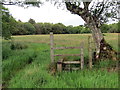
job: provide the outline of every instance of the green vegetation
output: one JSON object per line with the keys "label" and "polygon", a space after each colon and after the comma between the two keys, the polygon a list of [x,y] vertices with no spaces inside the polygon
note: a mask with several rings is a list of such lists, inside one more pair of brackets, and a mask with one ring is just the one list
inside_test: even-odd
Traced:
{"label": "green vegetation", "polygon": [[[0,6],[0,7],[2,10],[1,9],[2,13],[2,37],[4,37],[4,39],[10,39],[12,34],[14,34],[12,33],[18,30],[16,27],[17,27],[17,23],[16,25],[17,22],[10,14],[8,9],[1,5]],[[0,22],[1,22],[1,21],[0,20]]]}
{"label": "green vegetation", "polygon": [[[7,41],[3,40],[3,69],[3,87],[10,88],[118,88],[118,73],[114,71],[107,72],[106,68],[109,67],[114,67],[114,66],[116,62],[112,61],[103,61],[99,63],[96,64],[92,70],[87,69],[87,63],[84,64],[86,68],[83,70],[69,72],[65,71],[60,73],[57,72],[55,75],[51,75],[51,73],[48,68],[49,68],[50,60],[50,52],[49,39],[49,35],[24,35],[20,36],[13,36],[13,40],[12,43]],[[58,34],[54,35],[55,41],[55,43],[57,47],[64,46],[79,46],[81,41],[84,41],[84,45],[85,61],[86,62],[88,61],[88,54],[87,49],[88,51],[88,46],[87,37],[91,34],[63,34],[57,35]],[[116,50],[118,49],[118,41],[117,33],[113,33],[115,34],[105,34],[105,38],[110,45]],[[79,53],[79,50],[75,49],[76,50],[59,50],[54,53]],[[67,59],[78,59],[81,57],[76,57],[70,58],[72,57],[67,57]],[[58,58],[56,58],[57,62]],[[100,69],[103,68],[104,70]]]}
{"label": "green vegetation", "polygon": [[[85,33],[89,33],[91,32],[89,28],[86,25],[82,26],[83,25],[77,26],[66,26],[60,23],[55,24],[49,23],[36,23],[35,20],[31,19],[27,22],[17,21],[11,16],[8,9],[2,6],[2,24],[3,28],[2,35],[4,39],[9,39],[12,37],[12,40],[10,41],[3,40],[2,51],[2,65],[3,88],[117,88],[118,86],[118,74],[115,70],[111,71],[110,69],[115,67],[117,62],[116,61],[108,60],[94,63],[93,69],[91,70],[88,69],[88,44],[87,37],[91,34],[82,34]],[[49,66],[53,66],[50,63],[50,48],[49,35],[42,35],[45,34],[50,34],[48,33],[52,32],[57,35],[54,36],[55,42],[55,46],[59,47],[64,46],[80,46],[80,42],[84,42],[85,65],[83,70],[69,72],[65,71],[61,72],[62,73],[57,72],[53,75],[52,71],[49,70]],[[119,32],[118,27],[120,23],[119,21],[118,23],[112,24],[109,25],[105,24],[100,27],[102,32],[105,33],[110,33],[108,34],[104,34],[106,40],[117,52],[118,48],[118,37],[117,33]],[[72,54],[76,54],[80,53],[80,50],[76,49],[74,50],[56,50],[55,53],[62,54],[60,53]],[[79,60],[80,57],[64,57],[65,59],[70,60]],[[59,60],[59,57],[56,57],[55,60]],[[35,34],[43,34],[41,35],[33,35]],[[20,35],[18,36],[13,36],[11,35]],[[113,33],[115,34],[111,34],[111,32]]]}

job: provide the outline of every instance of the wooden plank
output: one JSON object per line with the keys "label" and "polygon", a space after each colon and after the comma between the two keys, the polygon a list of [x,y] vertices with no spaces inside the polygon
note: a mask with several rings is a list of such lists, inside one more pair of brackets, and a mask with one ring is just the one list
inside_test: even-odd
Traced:
{"label": "wooden plank", "polygon": [[80,56],[82,54],[54,54],[56,55],[52,55],[55,56]]}
{"label": "wooden plank", "polygon": [[81,68],[74,67],[70,69],[74,70],[79,70]]}
{"label": "wooden plank", "polygon": [[50,54],[52,64],[54,61],[54,48],[53,50],[54,46],[54,39],[53,32],[50,32]]}
{"label": "wooden plank", "polygon": [[55,47],[52,49],[80,49],[82,47]]}
{"label": "wooden plank", "polygon": [[63,61],[63,64],[80,64],[80,61]]}
{"label": "wooden plank", "polygon": [[84,65],[84,59],[83,46],[83,41],[81,44],[81,69],[83,69]]}

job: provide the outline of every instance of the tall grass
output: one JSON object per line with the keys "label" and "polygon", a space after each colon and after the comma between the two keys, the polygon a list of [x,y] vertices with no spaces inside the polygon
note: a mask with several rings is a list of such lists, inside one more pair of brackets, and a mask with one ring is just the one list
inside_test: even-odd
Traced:
{"label": "tall grass", "polygon": [[[51,75],[48,70],[48,66],[50,63],[50,55],[49,36],[47,35],[34,35],[32,36],[15,36],[14,39],[15,41],[24,42],[29,46],[26,48],[20,49],[16,49],[14,50],[10,49],[10,44],[8,43],[6,43],[2,46],[5,51],[3,52],[8,54],[6,55],[4,55],[3,64],[3,82],[7,88],[118,88],[118,73],[116,72],[108,72],[105,70],[99,70],[98,67],[111,67],[111,65],[115,65],[111,60],[105,61],[107,62],[102,61],[102,62],[96,64],[92,70],[87,69],[76,71],[69,72],[65,71],[61,72],[62,73],[57,72],[55,75]],[[87,38],[88,34],[86,35],[76,35],[72,34],[74,35],[55,35],[55,40],[56,46],[79,46],[81,41],[85,41],[85,46],[84,50],[85,56],[85,63],[88,59],[88,55],[87,48],[88,44],[87,43]],[[118,43],[116,41],[112,41],[112,42],[109,40],[113,39],[117,40],[116,35],[118,34],[106,34],[106,40],[116,49],[118,48],[116,44]],[[64,50],[59,51],[55,51],[55,53],[68,53],[72,54],[77,53],[77,55],[80,51],[76,49],[77,50],[68,50],[64,51]],[[80,58],[81,57],[65,57],[69,60],[76,60]],[[58,56],[55,60],[57,61],[59,59]],[[8,50],[11,53],[7,53]],[[7,48],[4,47],[8,46],[7,47]],[[84,64],[87,65],[87,63]]]}
{"label": "tall grass", "polygon": [[15,74],[17,72],[21,69],[24,68],[24,67],[32,62],[36,56],[36,52],[35,54],[34,50],[30,49],[18,50],[14,50],[10,49],[10,43],[5,43],[7,44],[3,44],[3,61],[2,66],[3,74],[2,72],[3,76],[3,83],[6,83],[9,79],[10,81],[10,77],[11,79]]}

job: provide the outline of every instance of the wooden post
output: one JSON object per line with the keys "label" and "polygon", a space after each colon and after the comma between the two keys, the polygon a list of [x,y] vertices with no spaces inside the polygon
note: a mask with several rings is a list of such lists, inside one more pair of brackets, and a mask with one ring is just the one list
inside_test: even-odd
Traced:
{"label": "wooden post", "polygon": [[54,46],[54,39],[53,32],[50,32],[50,51],[51,63],[54,63],[54,48],[53,50]]}
{"label": "wooden post", "polygon": [[89,35],[88,40],[88,46],[89,58],[89,68],[92,69],[92,49],[91,42],[92,44],[91,39],[91,37]]}
{"label": "wooden post", "polygon": [[62,66],[63,62],[63,58],[61,59],[57,62],[57,71],[60,72],[62,71],[63,67]]}
{"label": "wooden post", "polygon": [[62,62],[57,62],[57,71],[60,72],[62,71]]}
{"label": "wooden post", "polygon": [[84,65],[84,59],[83,46],[83,41],[81,44],[81,69],[83,69]]}

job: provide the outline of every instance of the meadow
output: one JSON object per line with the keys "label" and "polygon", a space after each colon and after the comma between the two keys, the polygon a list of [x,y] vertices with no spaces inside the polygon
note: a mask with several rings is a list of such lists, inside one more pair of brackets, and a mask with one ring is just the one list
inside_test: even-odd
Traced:
{"label": "meadow", "polygon": [[[107,69],[103,70],[99,68],[106,68],[114,66],[114,62],[110,60],[100,62],[95,65],[94,65],[92,70],[88,69],[87,60],[88,62],[88,36],[92,35],[90,34],[55,34],[54,37],[54,42],[56,47],[67,46],[80,46],[80,42],[84,42],[84,46],[85,62],[86,62],[83,70],[76,71],[72,71],[70,72],[66,71],[60,72],[62,73],[57,72],[53,75],[51,74],[49,70],[50,62],[50,36],[48,35],[28,35],[16,36],[12,36],[12,41],[7,41],[3,40],[2,52],[3,56],[2,64],[3,70],[2,74],[3,78],[3,88],[118,88],[118,72],[112,71],[108,72]],[[117,51],[118,49],[118,34],[116,33],[109,33],[104,36],[107,42]],[[70,49],[66,50],[56,50],[55,53],[60,54],[64,53],[67,54],[77,54],[81,51],[77,49],[73,50]],[[66,57],[67,59],[72,60],[76,60],[80,58],[81,57]],[[56,57],[55,60],[57,61],[60,57]]]}

